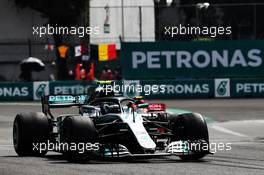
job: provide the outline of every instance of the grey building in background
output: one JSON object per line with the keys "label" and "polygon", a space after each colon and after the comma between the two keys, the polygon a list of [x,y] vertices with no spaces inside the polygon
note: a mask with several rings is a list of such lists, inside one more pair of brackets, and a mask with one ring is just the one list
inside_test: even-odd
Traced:
{"label": "grey building in background", "polygon": [[115,43],[120,50],[120,41],[127,42],[151,42],[155,41],[155,23],[154,4],[154,0],[90,0],[90,23],[91,27],[99,27],[101,32],[97,35],[91,35],[90,42],[94,44]]}
{"label": "grey building in background", "polygon": [[46,65],[46,71],[41,72],[37,73],[33,73],[33,80],[49,80],[49,76],[52,69],[55,69],[50,65],[51,61],[56,59],[55,54],[55,50],[51,51],[45,49],[45,45],[49,43],[53,43],[52,38],[47,36],[41,38],[37,36],[32,35],[33,30],[32,27],[35,26],[41,26],[45,25],[48,21],[48,19],[41,16],[41,14],[36,11],[27,8],[25,9],[18,9],[15,5],[13,1],[7,0],[0,0],[0,22],[1,20],[0,34],[0,81],[17,81],[20,73],[20,68],[19,63],[24,59],[30,56],[36,57],[41,59]]}

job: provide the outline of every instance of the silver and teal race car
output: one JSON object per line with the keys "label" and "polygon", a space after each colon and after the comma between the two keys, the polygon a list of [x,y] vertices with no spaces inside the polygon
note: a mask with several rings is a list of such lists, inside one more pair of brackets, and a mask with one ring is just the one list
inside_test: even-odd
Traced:
{"label": "silver and teal race car", "polygon": [[[13,140],[16,153],[20,156],[43,156],[49,151],[56,151],[62,153],[68,161],[80,161],[98,158],[116,158],[120,157],[141,158],[151,158],[161,156],[178,156],[184,160],[197,160],[210,153],[209,146],[209,139],[207,126],[205,120],[201,115],[196,113],[174,114],[170,114],[166,112],[166,108],[164,104],[151,104],[145,103],[139,104],[135,103],[135,99],[122,96],[95,96],[92,98],[87,95],[52,95],[43,97],[42,102],[42,112],[36,112],[18,114],[15,118],[13,128]],[[60,109],[60,113],[55,111]],[[73,113],[74,109],[77,112]]]}

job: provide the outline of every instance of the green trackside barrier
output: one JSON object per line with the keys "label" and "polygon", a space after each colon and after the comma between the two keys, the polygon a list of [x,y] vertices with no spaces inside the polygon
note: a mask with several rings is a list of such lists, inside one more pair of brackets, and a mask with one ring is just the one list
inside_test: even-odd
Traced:
{"label": "green trackside barrier", "polygon": [[[50,94],[54,95],[67,94],[75,95],[82,94],[90,94],[90,89],[98,86],[96,83],[97,82],[78,81],[55,81],[47,82],[43,81],[45,82],[34,82],[34,93],[33,91],[34,100],[40,100],[42,95],[45,94]],[[122,82],[118,81],[117,80],[116,84],[120,84]]]}
{"label": "green trackside barrier", "polygon": [[155,99],[170,99],[176,98],[174,99],[181,98],[213,98],[214,96],[214,80],[158,80],[160,81],[152,80],[141,80],[140,83],[144,88],[145,89],[144,93],[140,94],[146,97],[144,98]]}
{"label": "green trackside barrier", "polygon": [[[143,95],[147,99],[169,99],[202,98],[249,98],[264,97],[264,79],[236,79],[223,78],[219,79],[204,79],[174,80],[170,79],[152,80],[131,80],[117,81],[115,84],[123,87],[124,95],[132,97],[139,95]],[[23,101],[40,100],[43,95],[51,94],[55,95],[62,94],[70,94],[74,95],[81,94],[89,94],[89,88],[98,86],[95,82],[75,81],[56,81],[52,82],[44,81],[33,82],[32,83],[20,82],[13,83],[9,82],[0,82],[0,101]],[[129,90],[129,86],[135,89],[133,91]]]}
{"label": "green trackside barrier", "polygon": [[95,87],[96,85],[96,83],[94,82],[76,81],[56,81],[54,82],[50,82],[49,85],[49,90],[50,94],[56,95],[59,94],[70,94],[74,95],[81,94],[88,94],[91,87]]}
{"label": "green trackside barrier", "polygon": [[165,79],[186,78],[202,78],[206,79],[223,78],[253,78],[264,77],[264,40],[239,40],[237,41],[206,41],[184,42],[153,42],[131,43],[122,43],[122,49],[120,55],[121,62],[123,73],[123,77],[126,79],[131,79],[140,80],[144,79],[148,80],[161,78]]}
{"label": "green trackside barrier", "polygon": [[40,82],[34,82],[33,85],[34,89],[33,94],[34,100],[40,100],[42,95],[47,94],[57,95],[64,94],[69,94],[73,95],[84,94],[89,94],[89,89],[96,86],[96,84],[95,82],[77,81],[51,81],[49,82],[44,81]]}
{"label": "green trackside barrier", "polygon": [[17,83],[9,82],[0,82],[0,101],[28,101],[33,100],[33,93],[32,95],[33,89],[33,84],[29,82],[29,83],[24,82],[26,83],[21,82]]}
{"label": "green trackside barrier", "polygon": [[231,97],[238,98],[244,97],[249,98],[253,98],[264,97],[264,78],[262,79],[232,79],[231,82],[230,89],[231,93]]}

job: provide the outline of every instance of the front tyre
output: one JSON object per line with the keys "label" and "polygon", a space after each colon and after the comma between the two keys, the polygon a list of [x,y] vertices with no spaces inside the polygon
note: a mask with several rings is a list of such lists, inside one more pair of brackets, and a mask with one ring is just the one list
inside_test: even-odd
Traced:
{"label": "front tyre", "polygon": [[14,121],[13,126],[13,142],[14,148],[18,156],[44,156],[47,152],[47,150],[42,151],[38,150],[35,146],[40,144],[41,143],[47,143],[51,129],[47,116],[42,113],[39,112],[35,113],[27,113],[17,114]]}
{"label": "front tyre", "polygon": [[[209,138],[207,125],[204,119],[200,114],[194,113],[185,113],[187,114],[175,115],[170,116],[170,127],[172,131],[173,136],[171,140],[174,141],[185,141],[196,142],[198,141],[203,145],[207,144],[207,149],[209,145]],[[183,160],[190,161],[194,160],[198,160],[204,157],[209,151],[210,150],[195,150],[198,151],[194,154],[184,155],[178,156]]]}
{"label": "front tyre", "polygon": [[[71,145],[75,145],[77,149],[78,147],[79,149],[78,145],[80,145],[95,144],[98,140],[98,135],[95,127],[93,122],[89,117],[77,116],[69,116],[64,119],[63,122],[61,130],[61,141],[69,146]],[[64,150],[63,154],[68,161],[71,162],[77,162],[88,161],[90,157],[89,156],[92,151],[82,150],[72,150],[68,149],[70,150]]]}

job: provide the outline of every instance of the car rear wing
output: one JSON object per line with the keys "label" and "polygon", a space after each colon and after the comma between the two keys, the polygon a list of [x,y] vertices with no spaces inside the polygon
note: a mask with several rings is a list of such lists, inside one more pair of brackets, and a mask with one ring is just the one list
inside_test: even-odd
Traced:
{"label": "car rear wing", "polygon": [[50,108],[59,108],[75,106],[80,106],[86,103],[89,97],[88,95],[50,95],[46,96],[43,96],[42,99],[42,109],[43,113],[48,114],[50,114]]}

